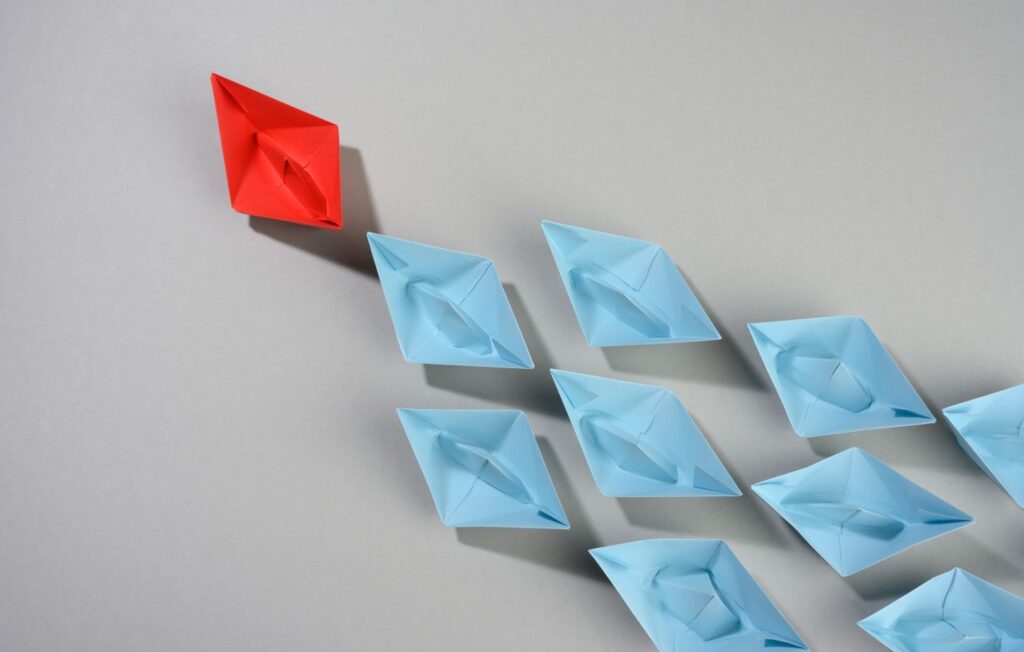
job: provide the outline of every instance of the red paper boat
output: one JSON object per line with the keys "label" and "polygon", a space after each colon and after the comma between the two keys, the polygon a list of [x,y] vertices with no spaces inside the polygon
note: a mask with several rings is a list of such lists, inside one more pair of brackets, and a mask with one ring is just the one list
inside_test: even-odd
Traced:
{"label": "red paper boat", "polygon": [[339,131],[338,126],[213,73],[211,78],[232,207],[241,213],[339,230],[342,225]]}

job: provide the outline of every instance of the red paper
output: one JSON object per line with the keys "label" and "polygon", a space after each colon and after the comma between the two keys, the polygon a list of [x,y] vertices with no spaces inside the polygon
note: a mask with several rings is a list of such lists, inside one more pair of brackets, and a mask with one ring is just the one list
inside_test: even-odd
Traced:
{"label": "red paper", "polygon": [[211,78],[232,207],[241,213],[333,229],[342,228],[339,134],[338,126],[213,73]]}

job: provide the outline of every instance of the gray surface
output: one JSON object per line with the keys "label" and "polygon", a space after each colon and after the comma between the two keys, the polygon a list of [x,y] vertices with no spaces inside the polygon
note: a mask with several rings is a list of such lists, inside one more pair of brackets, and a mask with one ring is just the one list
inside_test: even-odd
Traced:
{"label": "gray surface", "polygon": [[[0,254],[0,647],[11,650],[648,650],[647,638],[585,553],[592,546],[658,536],[723,537],[816,650],[879,650],[854,622],[930,577],[957,565],[1024,593],[1024,514],[962,454],[943,425],[803,441],[792,433],[745,331],[745,322],[840,313],[865,316],[934,409],[1024,381],[1024,183],[1024,4],[987,2],[811,3],[529,3],[369,3],[197,2],[16,3],[0,8],[0,123],[3,134]],[[665,384],[679,393],[742,487],[859,444],[976,517],[976,524],[843,580],[751,494],[737,500],[611,500],[599,496],[546,373],[549,366]],[[402,362],[364,240],[366,228],[494,257],[539,366],[531,372],[425,368]],[[456,531],[442,528],[393,410],[398,406],[526,409],[573,525],[570,532]],[[228,203],[207,75],[214,70],[342,124],[347,223],[344,232],[315,232],[233,214]],[[717,343],[603,351],[585,346],[538,226],[542,217],[658,240],[679,263],[726,337]]]}

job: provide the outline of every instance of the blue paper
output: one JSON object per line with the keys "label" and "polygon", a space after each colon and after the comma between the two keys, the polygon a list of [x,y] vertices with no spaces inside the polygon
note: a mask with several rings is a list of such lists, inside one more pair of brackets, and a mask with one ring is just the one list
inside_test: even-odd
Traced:
{"label": "blue paper", "polygon": [[961,446],[976,463],[1016,501],[1019,506],[1024,507],[1024,384],[946,408],[942,411],[955,430],[957,439]]}
{"label": "blue paper", "polygon": [[807,646],[722,540],[654,539],[592,549],[591,553],[656,646],[661,652],[750,652],[779,649],[807,650]]}
{"label": "blue paper", "polygon": [[679,400],[666,388],[552,369],[552,375],[598,487],[604,495],[614,497],[667,496],[739,496],[741,492]]}
{"label": "blue paper", "polygon": [[483,257],[371,233],[370,246],[401,350],[406,360],[413,363],[497,367],[533,368],[533,362],[492,262]]}
{"label": "blue paper", "polygon": [[398,414],[430,490],[442,522],[449,527],[498,527],[568,529],[569,523],[549,476],[533,433],[523,412],[516,410],[445,410],[399,409]]}
{"label": "blue paper", "polygon": [[813,437],[862,430],[934,423],[934,417],[865,321],[858,317],[837,316],[829,317],[748,324],[756,346],[796,433],[802,437]]}
{"label": "blue paper", "polygon": [[545,221],[542,225],[558,269],[588,344],[596,347],[710,340],[720,339],[720,335],[669,256],[656,244],[632,238]]}
{"label": "blue paper", "polygon": [[857,623],[865,630],[893,652],[1024,652],[1024,599],[959,568],[955,568],[926,582],[881,610]]}
{"label": "blue paper", "polygon": [[848,576],[915,545],[968,525],[972,518],[906,478],[880,460],[858,448],[848,449],[805,468],[755,484],[751,488],[797,530],[816,552],[842,576]]}

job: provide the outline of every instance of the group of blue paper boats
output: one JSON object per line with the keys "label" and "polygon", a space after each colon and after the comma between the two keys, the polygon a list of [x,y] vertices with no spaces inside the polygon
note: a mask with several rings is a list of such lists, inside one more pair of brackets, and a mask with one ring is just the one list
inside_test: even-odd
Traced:
{"label": "group of blue paper boats", "polygon": [[[660,651],[809,649],[723,540],[653,539],[592,549],[591,553]],[[553,369],[552,377],[599,490],[609,497],[730,497],[742,493],[678,398],[666,388]],[[756,483],[752,487],[840,576],[852,575],[910,547],[970,524],[972,518],[862,450],[854,447],[802,469]],[[750,333],[795,432],[803,438],[935,422],[933,415],[865,321],[856,317],[836,316],[749,324]],[[443,523],[450,527],[570,528],[525,414],[516,410],[397,410]],[[491,259],[371,233],[370,246],[402,353],[413,363],[518,368],[533,368],[530,354]],[[587,343],[597,347],[716,340],[720,335],[670,257],[656,243],[544,221],[543,230]],[[1024,650],[1024,600],[959,568],[932,579],[858,624],[892,651],[1008,652]],[[964,451],[1024,508],[1024,384],[943,409]]]}

